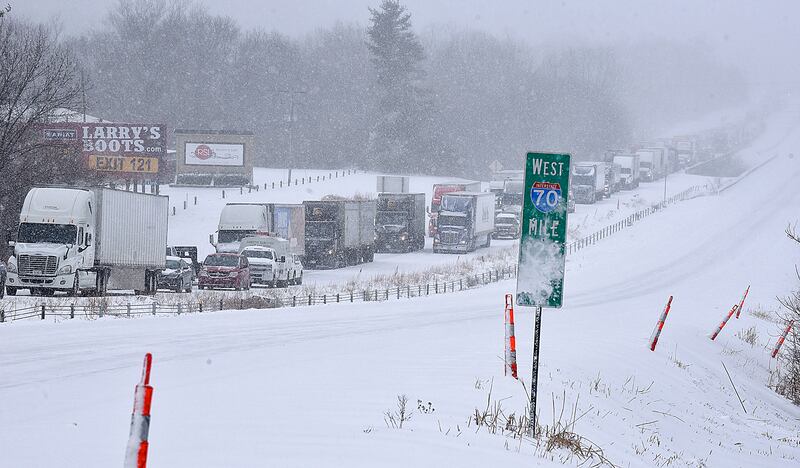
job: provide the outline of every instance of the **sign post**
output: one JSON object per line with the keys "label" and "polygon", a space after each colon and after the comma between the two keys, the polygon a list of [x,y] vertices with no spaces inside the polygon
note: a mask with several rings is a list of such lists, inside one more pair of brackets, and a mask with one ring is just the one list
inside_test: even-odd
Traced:
{"label": "sign post", "polygon": [[569,189],[570,154],[527,153],[525,171],[524,199],[522,213],[522,234],[520,239],[519,260],[517,283],[517,306],[536,306],[534,337],[530,411],[528,432],[531,437],[535,436],[539,357],[542,307],[560,308],[562,304],[567,224],[567,205]]}

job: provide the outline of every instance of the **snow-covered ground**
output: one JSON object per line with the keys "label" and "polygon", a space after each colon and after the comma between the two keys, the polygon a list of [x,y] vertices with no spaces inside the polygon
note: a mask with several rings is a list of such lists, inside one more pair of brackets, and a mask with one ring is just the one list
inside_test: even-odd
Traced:
{"label": "snow-covered ground", "polygon": [[[256,311],[235,311],[156,318],[18,322],[0,327],[0,402],[0,466],[109,467],[121,464],[128,433],[133,392],[145,351],[154,354],[153,384],[155,388],[150,433],[150,465],[175,467],[316,466],[560,466],[581,461],[562,449],[553,450],[476,428],[469,416],[494,400],[508,413],[524,414],[527,399],[522,384],[503,375],[503,295],[515,289],[510,280],[466,292],[398,301]],[[765,386],[775,363],[768,356],[779,326],[764,317],[776,307],[774,298],[795,287],[794,264],[800,262],[799,249],[782,234],[786,224],[800,220],[800,157],[788,158],[800,145],[800,126],[796,110],[774,126],[791,124],[791,133],[772,131],[742,155],[753,162],[778,153],[774,159],[722,194],[679,203],[569,258],[563,310],[545,310],[542,327],[539,411],[541,424],[577,419],[572,430],[594,443],[617,466],[789,467],[800,464],[800,410]],[[517,309],[517,345],[522,381],[530,382],[532,319],[530,310]],[[732,320],[715,342],[707,336],[748,285],[753,285],[741,318]],[[386,427],[384,412],[396,410],[397,395],[407,395],[414,415],[400,430]],[[676,297],[656,352],[649,352],[646,341],[669,295]],[[579,206],[577,216],[606,225],[600,208],[617,210],[613,198],[593,207]],[[635,197],[658,202],[659,188],[644,186]],[[724,362],[743,400],[744,412],[723,367]],[[374,175],[352,176],[367,188]],[[676,176],[667,182],[678,184],[687,176]],[[418,399],[432,410],[418,410]]]}

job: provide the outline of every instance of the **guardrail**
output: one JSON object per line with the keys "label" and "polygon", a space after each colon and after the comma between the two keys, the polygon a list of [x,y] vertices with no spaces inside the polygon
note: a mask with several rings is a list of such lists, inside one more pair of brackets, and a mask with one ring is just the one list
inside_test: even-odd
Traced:
{"label": "guardrail", "polygon": [[[297,295],[288,292],[266,296],[254,295],[247,297],[241,295],[235,298],[203,298],[177,303],[160,303],[156,301],[144,304],[111,304],[107,298],[96,298],[87,303],[59,304],[45,303],[9,310],[0,309],[0,323],[29,319],[63,318],[67,319],[113,317],[132,317],[150,315],[176,315],[227,310],[261,309],[310,306],[350,302],[377,302],[451,293],[477,288],[495,282],[516,277],[516,263],[502,268],[483,271],[421,284],[354,290],[345,290],[320,294]],[[638,211],[619,221],[580,239],[569,243],[565,247],[566,254],[570,255],[595,244],[603,239],[632,226],[637,222],[661,211],[671,204],[713,193],[713,187],[705,185],[691,187],[656,204]]]}

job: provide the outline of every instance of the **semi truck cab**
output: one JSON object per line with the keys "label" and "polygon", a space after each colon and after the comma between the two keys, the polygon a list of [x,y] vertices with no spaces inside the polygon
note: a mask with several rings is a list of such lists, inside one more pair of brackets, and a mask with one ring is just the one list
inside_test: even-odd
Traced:
{"label": "semi truck cab", "polygon": [[84,270],[94,265],[94,250],[92,246],[95,222],[94,205],[94,194],[86,189],[48,188],[33,188],[26,197],[21,212],[16,241],[11,242],[14,248],[14,254],[9,260],[6,287],[8,295],[15,295],[18,289],[29,289],[34,295],[51,295],[56,291],[64,291],[71,295],[77,294],[82,286],[94,286],[95,281],[94,274]]}

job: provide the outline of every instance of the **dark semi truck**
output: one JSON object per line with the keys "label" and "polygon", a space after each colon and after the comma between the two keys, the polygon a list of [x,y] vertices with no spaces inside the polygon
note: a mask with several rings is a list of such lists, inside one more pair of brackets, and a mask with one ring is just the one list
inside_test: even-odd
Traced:
{"label": "dark semi truck", "polygon": [[375,221],[375,246],[377,252],[409,252],[423,249],[425,244],[425,234],[426,214],[425,195],[421,193],[379,193]]}
{"label": "dark semi truck", "polygon": [[323,201],[305,201],[305,249],[304,266],[311,269],[336,268],[373,261],[375,249],[375,225],[376,201],[325,200]]}

